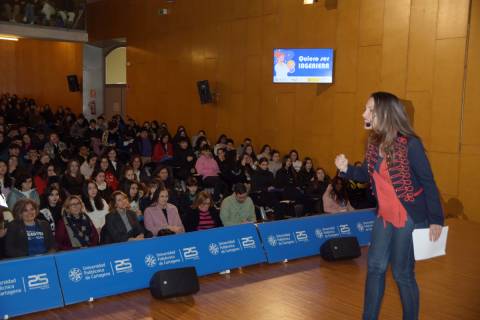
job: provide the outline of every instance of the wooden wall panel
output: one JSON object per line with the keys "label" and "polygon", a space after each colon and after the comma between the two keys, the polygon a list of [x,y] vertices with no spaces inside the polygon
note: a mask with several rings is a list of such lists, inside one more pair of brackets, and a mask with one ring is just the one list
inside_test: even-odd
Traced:
{"label": "wooden wall panel", "polygon": [[437,38],[441,39],[459,37],[465,37],[467,32],[467,26],[469,10],[469,4],[470,0],[439,0],[438,22],[437,31]]}
{"label": "wooden wall panel", "polygon": [[[363,158],[367,132],[363,128],[361,116],[368,96],[374,91],[391,90],[414,107],[414,127],[422,138],[431,158],[434,171],[444,199],[458,198],[472,217],[480,221],[479,207],[466,197],[471,195],[470,187],[480,191],[477,186],[466,180],[476,172],[470,168],[479,152],[480,138],[476,131],[480,118],[478,109],[480,78],[478,0],[473,0],[465,104],[462,108],[464,68],[469,0],[320,0],[312,5],[303,5],[301,0],[249,0],[242,1],[198,0],[193,4],[185,0],[166,5],[172,10],[170,15],[160,17],[155,14],[156,4],[127,0],[106,0],[89,6],[94,11],[88,19],[91,39],[126,37],[130,46],[127,53],[132,69],[128,74],[127,110],[141,120],[160,118],[168,120],[173,131],[177,124],[185,124],[191,133],[201,128],[206,128],[211,140],[215,140],[219,133],[228,133],[238,144],[246,136],[252,137],[257,148],[266,142],[284,152],[296,147],[302,156],[312,156],[316,164],[325,167],[333,174],[333,157],[338,153],[345,153],[353,161]],[[333,47],[335,51],[335,83],[331,85],[272,84],[272,49],[281,47]],[[220,94],[218,104],[200,107],[194,81],[207,78]],[[151,85],[144,79],[155,79]]]}
{"label": "wooden wall panel", "polygon": [[408,63],[407,90],[414,91],[432,90],[434,65],[434,61],[433,57],[435,52],[435,45],[438,9],[438,0],[412,0],[409,37],[408,58]]}
{"label": "wooden wall panel", "polygon": [[407,57],[408,49],[409,27],[410,11],[411,5],[410,0],[385,0],[384,19],[384,30],[383,34],[381,82],[381,88],[386,91],[391,92],[398,96],[405,97],[405,91],[407,72]]}
{"label": "wooden wall panel", "polygon": [[361,0],[360,11],[359,38],[359,42],[360,46],[382,45],[383,36],[384,14],[384,0]]}
{"label": "wooden wall panel", "polygon": [[436,48],[433,93],[432,124],[431,133],[431,150],[443,152],[459,152],[460,139],[462,91],[464,72],[465,38],[453,38],[451,39],[437,40]]}
{"label": "wooden wall panel", "polygon": [[76,112],[82,112],[82,96],[80,92],[69,92],[66,77],[70,74],[76,74],[81,82],[82,76],[82,57],[83,51],[81,44],[23,39],[17,42],[0,41],[0,92],[8,92],[34,98],[39,105],[49,104],[55,109],[60,105],[67,106]]}

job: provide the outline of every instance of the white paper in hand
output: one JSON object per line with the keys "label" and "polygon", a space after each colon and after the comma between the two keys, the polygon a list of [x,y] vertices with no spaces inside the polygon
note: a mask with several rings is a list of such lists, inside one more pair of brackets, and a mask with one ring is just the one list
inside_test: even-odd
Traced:
{"label": "white paper in hand", "polygon": [[440,237],[437,241],[430,241],[429,236],[430,228],[419,229],[415,229],[412,234],[414,250],[415,260],[423,260],[428,259],[439,256],[446,255],[446,244],[448,233],[448,226],[444,226],[442,230]]}

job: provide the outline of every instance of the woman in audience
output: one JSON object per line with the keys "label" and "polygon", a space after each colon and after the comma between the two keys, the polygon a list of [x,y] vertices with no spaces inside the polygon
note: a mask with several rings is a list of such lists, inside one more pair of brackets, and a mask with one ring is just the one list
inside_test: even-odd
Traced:
{"label": "woman in audience", "polygon": [[64,176],[62,177],[61,182],[62,187],[67,191],[69,195],[82,195],[82,188],[85,180],[84,176],[80,172],[80,166],[78,161],[72,158],[67,164],[67,168]]}
{"label": "woman in audience", "polygon": [[84,161],[80,167],[80,171],[86,180],[90,179],[94,170],[95,170],[97,164],[98,156],[94,153],[90,153],[88,156],[86,161]]}
{"label": "woman in audience", "polygon": [[258,160],[253,148],[254,147],[250,144],[248,145],[246,145],[244,149],[244,154],[248,154],[251,159],[251,164],[254,170],[257,160]]}
{"label": "woman in audience", "polygon": [[271,153],[272,153],[271,146],[267,144],[263,145],[260,151],[260,154],[258,155],[258,159],[265,158],[269,161],[270,161],[272,156]]}
{"label": "woman in audience", "polygon": [[323,196],[330,182],[330,179],[323,168],[317,168],[315,175],[312,181],[308,183],[305,193],[306,197],[306,207],[307,212],[318,213],[323,213]]}
{"label": "woman in audience", "polygon": [[204,146],[201,155],[198,159],[196,163],[195,168],[198,174],[202,177],[203,185],[208,188],[214,188],[214,200],[217,201],[222,198],[226,191],[226,185],[224,181],[219,177],[220,171],[217,163],[213,157],[210,149],[208,146]]}
{"label": "woman in audience", "polygon": [[218,139],[217,142],[214,147],[214,155],[217,156],[218,154],[218,150],[224,148],[226,148],[227,145],[226,145],[228,137],[224,134],[221,134]]}
{"label": "woman in audience", "polygon": [[8,195],[6,201],[9,208],[13,208],[16,202],[22,199],[31,199],[37,203],[37,207],[40,202],[39,196],[35,188],[33,188],[33,181],[32,177],[29,173],[23,172],[19,172],[15,178],[14,187]]}
{"label": "woman in audience", "polygon": [[149,206],[151,206],[154,201],[153,196],[160,185],[164,187],[163,183],[159,180],[157,179],[150,179],[146,184],[145,188],[145,192],[143,196],[140,200],[140,209],[143,213]]}
{"label": "woman in audience", "polygon": [[329,213],[335,213],[340,212],[353,211],[354,209],[351,205],[348,199],[348,195],[345,180],[337,176],[332,181],[328,186],[323,196],[322,201],[323,199],[324,212]]}
{"label": "woman in audience", "polygon": [[297,184],[297,173],[293,167],[291,157],[285,156],[282,163],[282,169],[278,170],[277,174],[275,178],[275,188],[281,192],[281,196],[282,200],[286,200],[298,202],[299,204],[303,203],[303,195],[299,188]]}
{"label": "woman in audience", "polygon": [[176,234],[185,232],[185,230],[179,215],[177,207],[169,203],[168,202],[169,194],[167,188],[158,188],[153,196],[155,202],[145,210],[144,219],[146,229],[150,231],[153,235],[158,236],[174,233]]}
{"label": "woman in audience", "polygon": [[189,175],[196,173],[194,168],[196,160],[195,154],[193,150],[189,145],[189,141],[185,138],[181,138],[178,143],[178,147],[176,148],[172,164],[174,167],[174,173],[178,178],[182,180],[186,180]]}
{"label": "woman in audience", "polygon": [[305,190],[308,185],[311,181],[313,181],[315,174],[315,172],[313,168],[313,162],[311,158],[307,157],[306,157],[303,162],[302,167],[299,172],[298,175],[298,186],[303,190]]}
{"label": "woman in audience", "polygon": [[189,177],[186,181],[186,191],[181,193],[178,197],[178,209],[179,209],[182,220],[182,222],[185,215],[191,208],[199,192],[198,185],[198,180],[194,177]]}
{"label": "woman in audience", "polygon": [[203,191],[199,192],[191,208],[185,216],[183,221],[184,221],[185,230],[188,232],[206,230],[223,226],[222,222],[219,215],[219,211],[213,206],[213,201],[210,194],[207,192]]}
{"label": "woman in audience", "polygon": [[13,222],[13,215],[8,208],[2,207],[0,207],[0,259],[4,258],[5,256],[5,239],[7,232],[7,226],[12,220]]}
{"label": "woman in audience", "polygon": [[2,160],[0,160],[0,188],[1,192],[4,197],[7,197],[12,187],[12,180],[8,172],[8,166],[6,161]]}
{"label": "woman in audience", "polygon": [[84,205],[80,196],[74,195],[70,195],[63,204],[62,217],[57,223],[55,237],[57,244],[57,248],[60,250],[68,250],[87,247],[95,246],[99,244],[99,236],[93,223],[87,214]]}
{"label": "woman in audience", "polygon": [[144,239],[144,230],[138,221],[135,213],[129,209],[129,201],[127,195],[120,191],[115,191],[112,195],[111,212],[106,215],[105,226],[103,227],[101,236],[104,243],[114,243],[138,240]]}
{"label": "woman in audience", "polygon": [[48,222],[51,228],[52,233],[55,234],[56,225],[61,218],[62,212],[62,206],[61,191],[58,185],[54,184],[48,187],[45,193],[42,197],[40,204],[40,209],[38,219]]}
{"label": "woman in audience", "polygon": [[33,256],[55,251],[55,241],[50,227],[48,223],[44,221],[36,219],[39,213],[37,202],[31,199],[21,199],[14,204],[13,213],[15,220],[9,223],[7,227],[7,233],[5,239],[5,256],[11,258],[29,256]]}
{"label": "woman in audience", "polygon": [[273,211],[277,219],[281,219],[279,206],[279,202],[275,193],[274,180],[273,173],[268,170],[268,166],[269,162],[267,158],[261,158],[259,161],[259,166],[254,172],[252,176],[251,191],[250,196],[256,205],[264,208]]}
{"label": "woman in audience", "polygon": [[130,203],[130,210],[134,211],[137,215],[137,219],[141,222],[144,220],[142,211],[140,209],[140,200],[143,195],[143,190],[140,183],[136,182],[137,181],[132,181],[125,186],[125,190],[124,191],[127,195],[129,199]]}
{"label": "woman in audience", "polygon": [[[99,160],[99,169],[104,172],[104,179],[110,189],[113,191],[117,190],[119,181],[115,175],[115,171],[110,163],[109,158],[105,156],[101,156]],[[101,190],[100,186],[99,185],[99,190]]]}
{"label": "woman in audience", "polygon": [[117,158],[117,152],[115,148],[116,147],[108,147],[105,153],[108,159],[109,165],[109,169],[117,179],[119,177],[123,169],[121,164]]}
{"label": "woman in audience", "polygon": [[105,218],[109,211],[108,205],[105,199],[103,199],[99,191],[96,183],[92,180],[88,180],[83,187],[82,200],[86,209],[86,213],[90,218],[99,235],[102,228],[105,224]]}
{"label": "woman in audience", "polygon": [[302,166],[302,161],[300,161],[298,151],[296,150],[292,150],[289,152],[289,156],[292,162],[292,166],[298,174]]}
{"label": "woman in audience", "polygon": [[128,165],[127,165],[123,167],[123,171],[120,179],[119,186],[119,190],[126,192],[128,194],[127,186],[131,184],[132,182],[137,181],[134,172],[133,168]]}
{"label": "woman in audience", "polygon": [[99,194],[100,194],[101,198],[108,202],[111,200],[111,196],[113,192],[111,188],[110,188],[105,180],[105,172],[97,169],[98,170],[93,171],[92,178],[97,186]]}
{"label": "woman in audience", "polygon": [[17,156],[10,156],[8,159],[8,173],[11,177],[15,177],[17,173],[19,165],[19,160]]}
{"label": "woman in audience", "polygon": [[152,161],[157,163],[168,164],[172,160],[173,156],[173,147],[171,143],[170,142],[170,138],[169,134],[163,134],[159,140],[155,145],[153,151],[152,157]]}
{"label": "woman in audience", "polygon": [[151,175],[152,175],[150,167],[144,165],[145,162],[143,161],[141,156],[137,155],[134,155],[130,161],[130,166],[132,167],[134,176],[135,175],[135,180],[144,182],[150,179]]}
{"label": "woman in audience", "polygon": [[270,170],[273,174],[275,178],[278,171],[278,170],[282,168],[282,162],[279,151],[277,150],[272,150],[272,156],[270,161],[269,162],[269,172]]}

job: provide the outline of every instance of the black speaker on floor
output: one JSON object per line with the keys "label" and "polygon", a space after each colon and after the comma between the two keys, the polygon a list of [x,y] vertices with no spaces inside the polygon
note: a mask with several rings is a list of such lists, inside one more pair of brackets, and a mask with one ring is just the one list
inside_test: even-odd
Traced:
{"label": "black speaker on floor", "polygon": [[197,87],[200,99],[201,104],[206,104],[211,103],[213,102],[212,95],[210,91],[209,84],[208,80],[204,80],[200,81],[197,81]]}
{"label": "black speaker on floor", "polygon": [[159,299],[163,299],[173,297],[189,295],[193,294],[199,291],[199,283],[195,267],[185,267],[176,269],[164,270],[156,272],[152,277],[150,281],[150,291],[153,297]]}
{"label": "black speaker on floor", "polygon": [[332,261],[349,259],[353,259],[359,257],[361,253],[357,238],[355,237],[344,237],[338,238],[331,239],[327,241],[322,245],[320,249],[320,253],[323,258],[328,261]]}
{"label": "black speaker on floor", "polygon": [[77,75],[68,75],[67,77],[67,81],[70,93],[71,92],[75,92],[80,91],[80,87]]}

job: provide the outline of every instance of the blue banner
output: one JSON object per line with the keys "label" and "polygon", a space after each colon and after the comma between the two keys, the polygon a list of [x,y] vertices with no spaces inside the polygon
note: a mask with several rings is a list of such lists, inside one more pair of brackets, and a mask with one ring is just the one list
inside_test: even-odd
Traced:
{"label": "blue banner", "polygon": [[333,238],[353,236],[357,237],[360,245],[367,245],[369,244],[375,218],[375,211],[371,209],[346,213],[327,214],[295,219],[291,219],[267,223],[259,224],[258,229],[267,257],[269,263],[273,263],[281,261],[285,259],[292,259],[320,254],[319,253],[320,247],[326,240]]}
{"label": "blue banner", "polygon": [[273,64],[273,79],[274,83],[333,83],[333,49],[329,48],[317,49],[305,49],[279,48],[273,51],[274,55]]}
{"label": "blue banner", "polygon": [[56,259],[59,277],[61,282],[65,304],[71,304],[87,300],[121,293],[148,287],[150,279],[156,271],[189,266],[194,266],[199,276],[222,271],[228,269],[260,263],[266,260],[255,225],[251,224],[241,225],[183,234],[110,245],[57,254]]}
{"label": "blue banner", "polygon": [[0,262],[0,315],[5,319],[9,317],[16,316],[63,306],[62,294],[60,288],[54,256],[41,256],[36,257],[12,260],[7,260]]}

